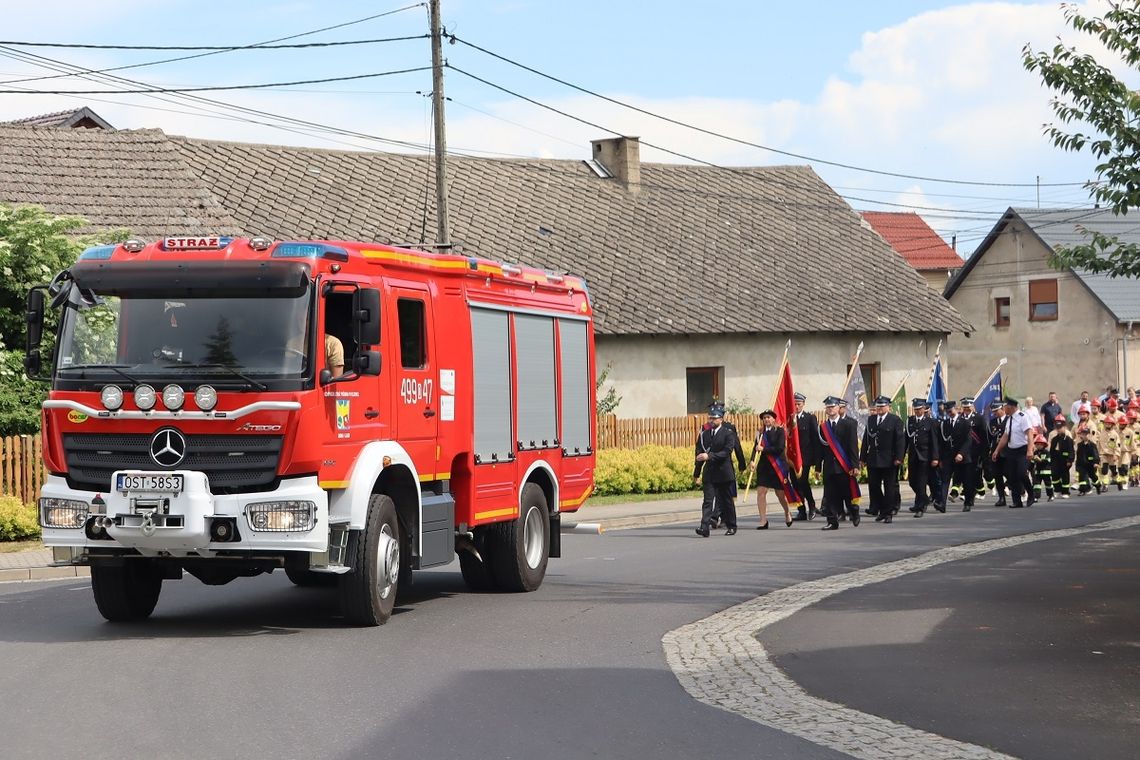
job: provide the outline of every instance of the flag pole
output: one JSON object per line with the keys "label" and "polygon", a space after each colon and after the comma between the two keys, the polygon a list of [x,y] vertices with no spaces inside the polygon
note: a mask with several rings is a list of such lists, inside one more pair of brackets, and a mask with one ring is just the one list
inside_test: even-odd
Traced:
{"label": "flag pole", "polygon": [[941,338],[938,343],[930,371],[928,381],[926,388],[925,396],[929,396],[933,381],[936,367],[937,367],[940,356],[940,350],[943,342]]}
{"label": "flag pole", "polygon": [[899,384],[895,392],[891,395],[892,402],[895,396],[897,396],[898,392],[902,390],[904,386],[906,381],[911,373],[912,371],[908,370]]}
{"label": "flag pole", "polygon": [[851,368],[839,395],[840,399],[844,396],[854,374],[854,373],[858,367],[858,362],[864,347],[864,343],[861,341],[858,346],[851,363]]}
{"label": "flag pole", "polygon": [[[772,408],[775,406],[785,366],[786,366],[792,340],[789,338],[785,346],[785,351],[778,371],[777,382],[773,391],[772,398],[768,408]],[[751,465],[756,461],[756,457],[759,452],[759,447],[757,444],[749,463],[749,472],[742,502],[746,502],[754,474],[754,469]],[[759,432],[756,437],[759,438]]]}
{"label": "flag pole", "polygon": [[991,382],[1001,369],[1001,368],[1007,364],[1007,358],[1003,357],[999,362],[997,366],[986,379],[982,384],[975,395],[975,399],[982,394],[988,384]]}

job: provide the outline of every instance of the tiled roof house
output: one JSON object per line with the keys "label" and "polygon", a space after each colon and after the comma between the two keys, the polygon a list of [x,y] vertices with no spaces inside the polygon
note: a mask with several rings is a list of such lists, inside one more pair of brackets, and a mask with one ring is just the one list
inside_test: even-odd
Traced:
{"label": "tiled roof house", "polygon": [[915,212],[892,212],[864,211],[860,213],[864,220],[916,270],[923,276],[934,290],[941,292],[955,272],[963,266],[963,259]]}
{"label": "tiled roof house", "polygon": [[[792,359],[799,386],[817,400],[842,385],[853,348],[862,340],[872,383],[887,389],[908,371],[923,367],[939,338],[972,327],[806,166],[733,169],[639,163],[636,137],[596,141],[590,160],[448,158],[448,187],[453,241],[460,252],[585,274],[596,307],[599,365],[612,364],[611,380],[624,398],[618,412],[624,416],[676,415],[702,408],[712,396],[766,405],[786,340],[793,337]],[[0,126],[0,202],[40,203],[53,212],[83,214],[95,227],[126,226],[138,237],[153,238],[168,232],[234,232],[286,239],[360,239],[401,244],[430,244],[435,236],[433,161],[425,156],[220,142],[168,136],[157,130],[98,132]]]}

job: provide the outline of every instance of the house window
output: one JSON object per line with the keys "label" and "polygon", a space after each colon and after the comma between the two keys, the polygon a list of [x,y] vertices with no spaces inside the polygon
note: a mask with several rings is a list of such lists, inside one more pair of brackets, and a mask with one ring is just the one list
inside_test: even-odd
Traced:
{"label": "house window", "polygon": [[995,318],[994,325],[1000,327],[1006,327],[1010,325],[1010,297],[1000,297],[994,299],[995,309]]}
{"label": "house window", "polygon": [[708,406],[714,399],[724,401],[724,367],[697,367],[686,369],[687,414],[698,414],[706,412]]}
{"label": "house window", "polygon": [[1029,281],[1029,321],[1050,321],[1058,319],[1058,290],[1057,279]]}
{"label": "house window", "polygon": [[[868,403],[877,396],[880,395],[880,363],[860,363],[860,369],[867,396]],[[847,371],[850,375],[851,369],[851,365],[847,365]]]}

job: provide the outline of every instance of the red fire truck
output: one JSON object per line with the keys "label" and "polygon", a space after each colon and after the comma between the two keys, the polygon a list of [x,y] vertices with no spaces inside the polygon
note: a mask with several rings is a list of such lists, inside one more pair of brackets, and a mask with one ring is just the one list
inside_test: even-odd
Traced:
{"label": "red fire truck", "polygon": [[364,243],[189,236],[90,248],[70,268],[28,294],[28,375],[41,375],[41,341],[46,321],[59,322],[50,362],[51,393],[42,410],[44,458],[49,473],[39,503],[43,537],[59,564],[89,565],[97,609],[109,620],[139,620],[152,614],[164,581],[189,573],[210,586],[283,568],[294,584],[336,586],[345,618],[354,624],[382,625],[413,571],[459,560],[465,583],[478,590],[530,591],[542,584],[549,557],[560,556],[560,515],[577,510],[592,490],[595,436],[592,309],[585,284],[579,277],[475,258]]}

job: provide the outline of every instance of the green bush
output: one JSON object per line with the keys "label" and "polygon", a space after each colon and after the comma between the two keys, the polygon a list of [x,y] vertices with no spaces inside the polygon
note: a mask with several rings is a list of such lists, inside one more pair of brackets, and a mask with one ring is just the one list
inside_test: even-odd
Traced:
{"label": "green bush", "polygon": [[37,507],[24,504],[17,498],[12,496],[0,496],[0,541],[10,541],[39,538],[41,534],[38,518]]}
{"label": "green bush", "polygon": [[671,493],[693,489],[692,476],[694,464],[694,456],[692,448],[675,448],[657,445],[646,445],[635,450],[621,449],[604,449],[598,452],[595,471],[595,495]]}

